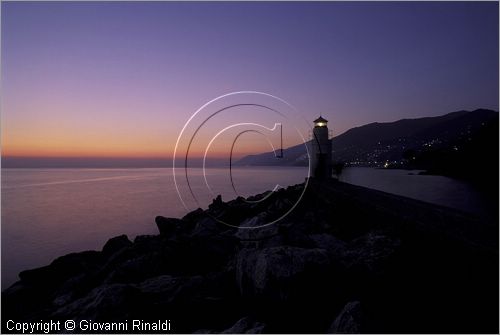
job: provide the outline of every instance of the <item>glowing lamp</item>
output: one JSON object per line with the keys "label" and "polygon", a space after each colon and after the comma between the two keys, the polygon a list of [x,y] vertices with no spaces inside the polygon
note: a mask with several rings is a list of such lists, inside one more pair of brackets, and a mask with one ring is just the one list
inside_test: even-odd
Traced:
{"label": "glowing lamp", "polygon": [[314,120],[314,123],[315,127],[326,127],[328,121],[320,116],[318,119]]}

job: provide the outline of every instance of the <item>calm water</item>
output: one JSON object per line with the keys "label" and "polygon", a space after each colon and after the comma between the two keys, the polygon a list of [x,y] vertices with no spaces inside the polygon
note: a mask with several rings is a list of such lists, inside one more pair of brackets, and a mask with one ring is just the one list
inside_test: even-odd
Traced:
{"label": "calm water", "polygon": [[475,188],[468,183],[451,178],[442,176],[424,175],[418,175],[419,171],[398,170],[390,169],[356,168],[346,168],[339,179],[345,182],[412,198],[448,207],[459,209],[466,212],[482,215],[492,211],[498,212],[498,203],[492,203],[493,199],[489,199],[484,196]]}
{"label": "calm water", "polygon": [[[101,248],[110,237],[126,233],[132,240],[137,235],[158,233],[153,219],[158,215],[177,217],[183,216],[187,211],[183,206],[176,192],[171,169],[2,169],[1,211],[2,289],[16,281],[18,273],[25,269],[46,265],[55,258],[70,252]],[[344,181],[451,207],[472,211],[481,210],[481,196],[466,184],[444,177],[408,175],[408,171],[350,168],[345,170],[342,177]],[[246,196],[272,189],[278,184],[284,186],[303,182],[308,172],[303,168],[237,168],[234,173],[234,181],[239,194]],[[206,207],[214,196],[206,191],[202,169],[193,169],[192,187],[195,194],[199,195],[198,204],[191,201],[187,195],[185,185],[180,185],[189,208]],[[222,194],[224,200],[230,200],[236,196],[229,182],[227,169],[208,169],[207,180],[215,194]]]}
{"label": "calm water", "polygon": [[[15,282],[20,271],[30,268],[46,265],[55,258],[67,253],[92,249],[100,249],[109,238],[121,234],[127,234],[131,240],[137,235],[146,234],[158,234],[154,219],[157,215],[180,217],[188,212],[179,200],[173,181],[172,169],[164,169],[2,169],[1,212],[2,288]],[[258,168],[237,168],[233,175],[234,183],[239,194],[246,196],[263,192],[273,188],[278,184],[284,186],[301,183],[307,175],[307,168],[282,168],[278,169]],[[190,174],[191,185],[195,193],[199,198],[199,205],[190,199],[184,184],[179,185],[189,209],[195,209],[200,206],[205,208],[215,196],[206,191],[205,183],[201,169],[193,169]],[[221,194],[225,201],[236,197],[229,180],[227,169],[207,169],[207,180],[215,194]]]}

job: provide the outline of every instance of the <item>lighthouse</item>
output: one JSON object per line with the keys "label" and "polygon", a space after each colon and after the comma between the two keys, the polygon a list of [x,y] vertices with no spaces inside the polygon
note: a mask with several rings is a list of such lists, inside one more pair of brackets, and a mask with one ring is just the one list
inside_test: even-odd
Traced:
{"label": "lighthouse", "polygon": [[329,131],[327,125],[328,121],[321,116],[318,119],[314,120],[314,126],[312,134],[312,177],[320,180],[331,178],[332,174],[332,144],[329,138]]}

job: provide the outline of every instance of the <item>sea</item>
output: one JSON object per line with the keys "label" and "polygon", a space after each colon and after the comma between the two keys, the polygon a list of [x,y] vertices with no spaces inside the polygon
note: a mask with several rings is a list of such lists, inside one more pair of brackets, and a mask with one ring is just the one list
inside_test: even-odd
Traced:
{"label": "sea", "polygon": [[[219,193],[225,202],[240,196],[247,196],[304,182],[308,175],[307,169],[299,167],[240,167],[232,169],[230,174],[226,168],[194,168],[189,170],[165,168],[101,169],[64,169],[60,168],[40,169],[1,169],[1,286],[2,290],[17,281],[19,271],[46,265],[56,258],[67,253],[88,250],[100,250],[108,239],[125,233],[131,239],[138,235],[157,234],[155,216],[180,217],[199,207],[206,208]],[[486,212],[484,196],[470,184],[443,176],[419,175],[417,171],[364,168],[345,168],[340,179],[345,182],[412,198],[480,215]]]}

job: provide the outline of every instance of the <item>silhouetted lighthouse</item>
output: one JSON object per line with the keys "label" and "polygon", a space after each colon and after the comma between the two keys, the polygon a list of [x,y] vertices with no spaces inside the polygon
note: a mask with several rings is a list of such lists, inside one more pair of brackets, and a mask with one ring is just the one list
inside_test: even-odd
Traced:
{"label": "silhouetted lighthouse", "polygon": [[328,121],[320,116],[318,119],[314,120],[314,126],[312,140],[312,177],[319,179],[324,179],[331,178],[332,174],[332,146],[331,141],[329,138],[329,131],[327,125]]}

